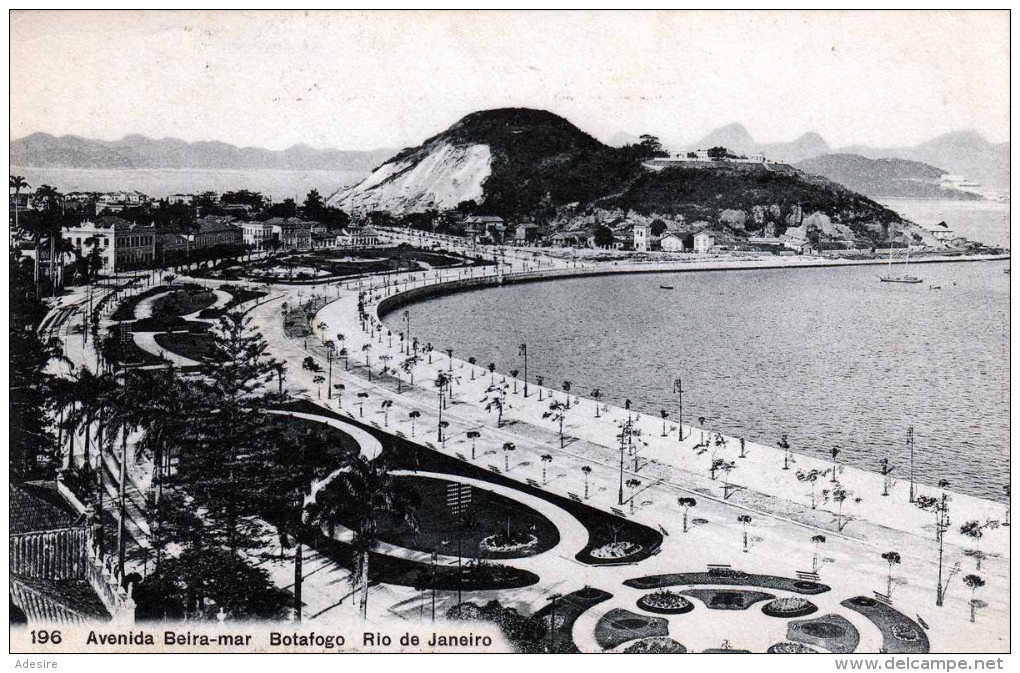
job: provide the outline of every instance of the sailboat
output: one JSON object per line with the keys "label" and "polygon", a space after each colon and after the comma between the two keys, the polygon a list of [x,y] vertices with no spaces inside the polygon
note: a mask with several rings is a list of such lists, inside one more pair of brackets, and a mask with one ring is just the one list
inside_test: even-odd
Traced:
{"label": "sailboat", "polygon": [[906,257],[903,275],[893,275],[893,270],[892,266],[893,258],[893,251],[890,246],[889,265],[889,271],[887,275],[879,277],[881,282],[887,282],[911,284],[923,283],[922,279],[913,276],[906,273],[909,263],[909,252],[910,248],[908,243],[906,250]]}

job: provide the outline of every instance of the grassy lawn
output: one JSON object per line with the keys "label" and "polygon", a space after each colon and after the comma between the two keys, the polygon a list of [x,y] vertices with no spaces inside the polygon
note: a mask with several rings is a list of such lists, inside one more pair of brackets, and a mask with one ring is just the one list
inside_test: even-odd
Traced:
{"label": "grassy lawn", "polygon": [[165,286],[156,286],[128,298],[121,302],[111,317],[112,320],[120,321],[123,320],[133,320],[135,317],[135,308],[140,301],[154,295],[166,292],[172,289],[201,289],[198,285],[190,284],[182,284],[173,287]]}
{"label": "grassy lawn", "polygon": [[[503,559],[531,556],[554,547],[559,541],[558,531],[548,519],[526,506],[506,497],[479,488],[470,488],[470,502],[467,507],[463,530],[458,524],[458,517],[452,514],[447,506],[447,488],[455,482],[421,477],[396,477],[400,488],[414,491],[421,501],[418,508],[419,528],[418,532],[384,519],[380,527],[381,540],[395,545],[426,552],[434,552],[451,556],[458,556],[458,531],[462,556],[469,558]],[[534,536],[536,542],[525,549],[502,553],[485,549],[479,545],[484,538],[507,530],[508,521],[512,534]]]}
{"label": "grassy lawn", "polygon": [[152,307],[152,318],[169,318],[187,315],[208,307],[214,304],[216,300],[216,295],[207,289],[196,287],[187,287],[162,296],[155,300]]}
{"label": "grassy lawn", "polygon": [[155,340],[158,345],[165,350],[199,362],[208,361],[216,361],[221,358],[214,348],[214,341],[211,335],[205,333],[174,332],[155,334]]}

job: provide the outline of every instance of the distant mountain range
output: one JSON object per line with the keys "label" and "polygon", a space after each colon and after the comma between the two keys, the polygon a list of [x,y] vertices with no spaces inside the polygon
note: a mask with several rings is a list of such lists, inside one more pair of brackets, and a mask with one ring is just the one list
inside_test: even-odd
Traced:
{"label": "distant mountain range", "polygon": [[980,200],[981,196],[969,192],[941,188],[941,177],[946,174],[945,170],[924,163],[900,159],[871,159],[855,154],[838,153],[819,156],[795,163],[795,167],[804,172],[822,176],[847,188],[873,198],[930,198],[965,200]]}
{"label": "distant mountain range", "polygon": [[249,170],[258,169],[348,171],[369,172],[392,155],[394,150],[349,151],[314,148],[300,144],[281,151],[250,147],[242,147],[220,142],[188,142],[175,138],[153,139],[140,135],[129,135],[118,141],[95,140],[72,135],[56,136],[44,133],[36,133],[10,142],[10,165],[40,168],[115,169],[180,169]]}
{"label": "distant mountain range", "polygon": [[1009,163],[1010,142],[991,143],[974,130],[948,133],[918,145],[888,148],[861,145],[833,148],[818,133],[808,132],[789,143],[758,143],[740,123],[733,123],[712,131],[697,142],[682,149],[706,149],[716,146],[723,146],[742,154],[761,152],[771,159],[793,164],[827,154],[856,155],[870,159],[900,159],[927,164],[951,174],[964,175],[988,188],[1005,189],[1009,187]]}

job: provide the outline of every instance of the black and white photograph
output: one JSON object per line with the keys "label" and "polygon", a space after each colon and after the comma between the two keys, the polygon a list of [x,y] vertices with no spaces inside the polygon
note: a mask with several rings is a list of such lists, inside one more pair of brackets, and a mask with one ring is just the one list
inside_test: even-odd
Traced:
{"label": "black and white photograph", "polygon": [[[833,669],[1003,669],[1010,644],[1010,10],[871,11],[10,10],[9,15],[9,665],[47,668],[57,655],[341,653],[826,654]],[[818,670],[814,660],[784,658],[783,671]],[[736,670],[715,658],[695,660],[694,671]],[[104,660],[68,657],[72,671]]]}

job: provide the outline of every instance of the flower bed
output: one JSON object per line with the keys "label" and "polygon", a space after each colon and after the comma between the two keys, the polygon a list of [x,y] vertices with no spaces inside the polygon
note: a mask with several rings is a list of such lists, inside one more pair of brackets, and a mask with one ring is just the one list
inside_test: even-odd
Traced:
{"label": "flower bed", "polygon": [[507,553],[518,552],[528,550],[534,547],[538,544],[538,539],[535,535],[520,533],[515,531],[509,534],[502,532],[483,538],[479,543],[479,548],[483,551],[493,553]]}
{"label": "flower bed", "polygon": [[641,545],[630,542],[620,541],[605,544],[592,550],[590,555],[594,558],[603,560],[612,559],[622,559],[639,553],[642,549]]}
{"label": "flower bed", "polygon": [[784,597],[772,601],[762,607],[762,612],[769,616],[781,618],[791,618],[807,616],[817,611],[817,606],[803,598],[795,597]]}
{"label": "flower bed", "polygon": [[767,653],[780,654],[792,654],[815,653],[819,653],[814,649],[802,644],[789,642],[781,642],[771,646],[767,649]]}
{"label": "flower bed", "polygon": [[660,590],[641,597],[637,602],[637,606],[643,610],[658,614],[683,614],[691,611],[694,607],[690,601],[676,592],[665,590]]}
{"label": "flower bed", "polygon": [[630,654],[663,654],[686,653],[688,649],[680,643],[668,637],[652,637],[639,640],[627,647],[623,652]]}

